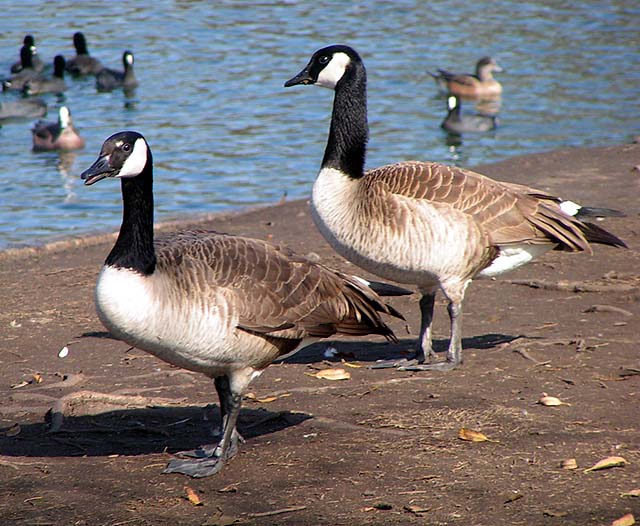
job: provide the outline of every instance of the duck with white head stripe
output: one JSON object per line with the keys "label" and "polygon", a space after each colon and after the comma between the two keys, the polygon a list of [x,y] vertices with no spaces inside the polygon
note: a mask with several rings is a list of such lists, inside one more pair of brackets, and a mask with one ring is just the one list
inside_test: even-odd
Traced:
{"label": "duck with white head stripe", "polygon": [[[366,72],[362,59],[352,47],[334,44],[316,51],[301,72],[285,83],[285,87],[315,84],[333,89],[335,94],[328,140],[320,170],[312,191],[311,213],[316,225],[335,250],[352,263],[382,277],[417,286],[422,295],[420,303],[422,321],[415,360],[393,360],[385,365],[422,370],[450,370],[462,363],[462,305],[467,287],[474,278],[494,276],[525,264],[549,250],[591,251],[591,242],[624,248],[624,242],[598,226],[580,221],[562,211],[559,198],[531,188],[495,181],[472,171],[431,162],[406,161],[364,171],[368,132],[366,85]],[[440,288],[449,301],[451,337],[445,361],[435,361],[431,331],[435,295]]]}
{"label": "duck with white head stripe", "polygon": [[[338,334],[358,335],[377,334],[396,342],[394,334],[381,317],[382,313],[402,318],[397,311],[383,302],[373,289],[379,286],[330,269],[299,256],[287,249],[254,239],[204,231],[182,231],[155,238],[153,227],[152,154],[146,139],[136,131],[116,133],[105,141],[98,158],[81,176],[88,186],[107,178],[120,178],[123,202],[123,220],[117,240],[106,259],[96,285],[95,300],[99,319],[113,335],[174,365],[204,374],[213,379],[220,401],[222,431],[219,443],[178,454],[183,458],[172,460],[164,472],[203,477],[217,473],[236,452],[240,439],[236,426],[242,398],[250,382],[273,361],[316,339]],[[386,295],[410,293],[393,285],[378,288]]]}
{"label": "duck with white head stripe", "polygon": [[42,120],[36,122],[32,130],[33,151],[39,151],[63,150],[64,151],[80,149],[85,146],[85,140],[74,126],[70,111],[67,106],[61,106],[58,111],[58,119],[55,123]]}

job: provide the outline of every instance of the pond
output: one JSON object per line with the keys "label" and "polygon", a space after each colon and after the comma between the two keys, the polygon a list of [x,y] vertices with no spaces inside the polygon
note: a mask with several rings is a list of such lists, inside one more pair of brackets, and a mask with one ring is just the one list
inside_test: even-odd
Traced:
{"label": "pond", "polygon": [[[459,0],[342,2],[263,1],[256,2],[160,0],[150,3],[124,2],[54,2],[29,0],[4,6],[0,27],[0,73],[7,76],[26,33],[34,34],[40,56],[49,64],[57,53],[73,57],[72,34],[84,31],[91,53],[109,67],[120,69],[123,50],[133,50],[139,86],[133,93],[97,93],[94,78],[67,79],[69,88],[64,95],[44,95],[50,109],[46,120],[55,120],[59,105],[66,104],[87,144],[83,150],[64,154],[31,152],[31,120],[0,126],[0,248],[39,244],[57,238],[118,229],[121,215],[120,193],[116,181],[85,188],[78,175],[94,161],[105,138],[118,130],[134,129],[146,135],[155,156],[156,221],[197,217],[201,215],[308,196],[323,155],[333,96],[328,90],[308,87],[283,88],[283,83],[302,68],[316,49],[332,43],[349,44],[359,51],[368,69],[370,137],[368,167],[408,159],[431,160],[471,167],[517,155],[576,146],[597,146],[627,142],[640,131],[640,38],[637,29],[640,12],[638,1],[596,2],[502,1],[474,3]],[[472,73],[477,58],[492,55],[505,71],[496,75],[504,86],[497,131],[453,140],[439,128],[447,106],[427,71],[443,68]],[[14,100],[16,95],[2,92],[0,101]],[[465,102],[464,108],[473,112],[473,103]]]}

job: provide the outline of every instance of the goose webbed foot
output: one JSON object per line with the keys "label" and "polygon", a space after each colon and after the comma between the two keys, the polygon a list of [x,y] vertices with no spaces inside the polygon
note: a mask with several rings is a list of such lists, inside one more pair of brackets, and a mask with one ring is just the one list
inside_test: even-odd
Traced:
{"label": "goose webbed foot", "polygon": [[411,366],[420,364],[420,360],[418,359],[416,354],[410,358],[402,358],[387,360],[381,360],[377,361],[369,367],[372,369],[388,369],[392,368],[399,369],[403,367]]}
{"label": "goose webbed foot", "polygon": [[426,362],[417,357],[391,360],[387,360],[379,361],[372,365],[370,369],[383,369],[394,368],[400,371],[450,371],[458,367],[461,362],[457,361],[432,361]]}
{"label": "goose webbed foot", "polygon": [[[176,452],[174,456],[184,458],[194,458],[198,459],[209,458],[215,456],[216,450],[220,447],[219,443],[213,444],[202,445],[195,449]],[[238,445],[240,443],[245,443],[245,440],[236,430],[229,448],[234,450],[232,455],[229,456],[229,459],[237,453]]]}
{"label": "goose webbed foot", "polygon": [[431,347],[426,350],[419,348],[412,357],[378,361],[370,367],[373,369],[381,369],[394,368],[401,371],[450,371],[458,367],[462,362],[462,349],[454,346],[447,351],[446,361],[437,361],[437,354]]}
{"label": "goose webbed foot", "polygon": [[240,409],[242,393],[231,391],[231,383],[227,376],[215,377],[215,385],[219,396],[222,420],[222,437],[217,445],[206,445],[191,451],[183,451],[176,455],[180,457],[170,461],[163,473],[179,473],[195,478],[201,478],[215,475],[225,466],[227,462],[237,454],[239,444],[243,439],[236,429],[236,423]]}
{"label": "goose webbed foot", "polygon": [[222,457],[208,457],[204,458],[173,459],[162,472],[166,474],[175,473],[183,474],[194,478],[202,478],[214,475],[220,471],[224,466],[227,460]]}
{"label": "goose webbed foot", "polygon": [[407,364],[401,364],[397,366],[397,369],[401,371],[442,371],[440,372],[450,371],[457,368],[460,364],[459,362],[441,361],[437,362],[425,363],[419,363],[415,360],[412,364],[410,360]]}
{"label": "goose webbed foot", "polygon": [[217,473],[225,466],[226,462],[235,456],[238,451],[238,444],[241,439],[240,435],[236,435],[225,449],[219,444],[202,446],[194,450],[183,451],[176,453],[177,458],[170,461],[162,473],[178,473],[190,476],[194,478],[202,478],[211,476]]}

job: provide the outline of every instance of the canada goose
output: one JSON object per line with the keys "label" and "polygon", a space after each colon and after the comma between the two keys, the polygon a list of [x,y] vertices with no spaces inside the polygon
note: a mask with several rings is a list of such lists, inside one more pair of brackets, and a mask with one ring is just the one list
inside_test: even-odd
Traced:
{"label": "canada goose", "polygon": [[[416,356],[419,369],[450,370],[462,362],[461,327],[462,304],[465,292],[473,278],[492,277],[525,264],[549,250],[591,251],[590,242],[625,247],[624,242],[597,226],[582,222],[563,212],[553,196],[543,197],[545,193],[519,185],[498,182],[472,171],[431,162],[408,161],[364,171],[368,134],[365,66],[356,51],[347,46],[333,45],[316,51],[306,67],[297,75],[285,83],[285,87],[301,84],[315,84],[332,89],[335,93],[329,136],[320,171],[313,187],[311,213],[320,231],[337,252],[353,263],[379,276],[402,283],[415,284],[422,294],[420,304],[422,319]],[[451,338],[445,362],[423,363],[435,357],[430,340],[435,293],[441,288],[449,302],[448,310],[451,323]]]}
{"label": "canada goose", "polygon": [[45,101],[40,98],[31,98],[27,99],[21,99],[12,101],[0,102],[0,125],[10,122],[38,118],[45,116],[47,112],[47,105]]}
{"label": "canada goose", "polygon": [[60,106],[58,113],[58,118],[57,122],[38,121],[32,129],[33,150],[38,151],[61,150],[71,150],[80,149],[85,146],[85,141],[79,134],[73,125],[70,112],[66,106]]}
{"label": "canada goose", "polygon": [[[23,46],[30,48],[32,56],[31,60],[32,64],[32,68],[37,72],[42,72],[44,68],[44,64],[40,57],[37,53],[37,49],[35,45],[35,38],[31,35],[26,35],[23,40]],[[19,72],[25,67],[22,62],[22,58],[10,66],[10,72],[14,74]]]}
{"label": "canada goose", "polygon": [[3,90],[21,90],[26,82],[41,75],[33,66],[33,55],[35,47],[33,46],[29,46],[23,45],[20,53],[21,57],[21,62],[23,66],[21,70],[10,77],[10,78],[3,81]]}
{"label": "canada goose", "polygon": [[64,78],[65,66],[65,58],[61,55],[55,55],[53,65],[54,71],[52,76],[48,78],[44,77],[38,77],[27,80],[23,87],[23,93],[27,95],[34,95],[48,93],[62,93],[67,90],[67,85]]}
{"label": "canada goose", "polygon": [[428,72],[434,79],[437,85],[441,91],[464,97],[473,98],[480,97],[496,97],[502,94],[502,86],[493,76],[493,72],[501,72],[502,68],[498,65],[494,59],[490,57],[484,57],[477,61],[475,74],[456,74],[439,68],[437,74]]}
{"label": "canada goose", "polygon": [[495,129],[497,125],[497,117],[494,115],[472,114],[463,114],[460,100],[458,96],[450,94],[447,99],[448,114],[442,122],[441,127],[449,133],[460,135],[464,133],[477,133],[490,131]]}
{"label": "canada goose", "polygon": [[154,242],[153,223],[152,153],[144,137],[131,130],[110,136],[104,143],[98,158],[81,176],[87,186],[107,177],[120,178],[124,205],[123,220],[118,238],[108,257],[97,281],[95,298],[99,319],[113,335],[174,365],[202,373],[214,379],[223,419],[222,437],[218,445],[183,454],[199,458],[172,460],[165,471],[200,477],[215,474],[236,451],[239,439],[236,424],[242,397],[250,381],[261,373],[273,360],[296,349],[305,338],[323,338],[337,333],[353,335],[378,334],[395,341],[394,334],[381,318],[379,312],[401,317],[399,313],[384,303],[363,280],[340,273],[296,255],[291,251],[259,240],[206,231],[184,231],[164,236]]}
{"label": "canada goose", "polygon": [[122,58],[124,71],[119,71],[104,67],[96,75],[96,87],[98,91],[109,91],[121,87],[125,89],[132,89],[138,86],[138,82],[135,76],[134,69],[134,55],[129,51],[125,51]]}
{"label": "canada goose", "polygon": [[99,60],[89,54],[88,48],[84,34],[81,32],[76,32],[73,36],[73,42],[76,52],[76,56],[67,61],[66,65],[66,69],[70,74],[78,76],[87,75],[95,75],[104,67]]}

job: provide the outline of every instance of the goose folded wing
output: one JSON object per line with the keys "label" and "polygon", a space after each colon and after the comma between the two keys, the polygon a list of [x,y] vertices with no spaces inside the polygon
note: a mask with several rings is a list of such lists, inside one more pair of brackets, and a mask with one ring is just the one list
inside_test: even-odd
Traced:
{"label": "goose folded wing", "polygon": [[306,337],[326,337],[336,333],[351,334],[379,333],[388,336],[390,330],[381,322],[378,311],[395,315],[395,311],[382,302],[375,293],[354,279],[297,255],[287,248],[270,244],[259,240],[224,234],[192,231],[178,234],[183,243],[172,242],[166,249],[176,251],[178,245],[188,246],[188,250],[179,250],[184,265],[201,267],[199,271],[190,274],[200,276],[208,282],[207,286],[223,293],[232,301],[238,317],[238,328],[280,338],[299,339]]}
{"label": "goose folded wing", "polygon": [[582,230],[582,223],[564,214],[550,195],[519,185],[499,182],[472,171],[440,164],[410,161],[382,167],[368,173],[372,185],[382,185],[389,192],[425,202],[440,209],[444,213],[461,212],[465,220],[473,222],[488,236],[490,246],[499,246],[526,243],[536,244],[557,243],[565,249],[575,251],[590,250]]}

